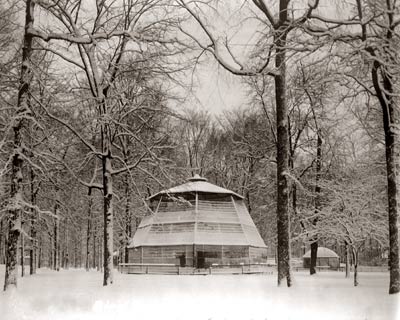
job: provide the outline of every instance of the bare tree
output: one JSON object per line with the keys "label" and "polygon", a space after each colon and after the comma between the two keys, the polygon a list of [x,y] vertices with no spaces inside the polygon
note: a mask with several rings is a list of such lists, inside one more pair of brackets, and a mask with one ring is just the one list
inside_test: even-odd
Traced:
{"label": "bare tree", "polygon": [[[94,120],[98,129],[99,138],[94,145],[87,138],[84,131],[79,131],[68,121],[56,115],[37,99],[33,98],[41,107],[49,118],[66,127],[85,147],[93,157],[98,158],[101,163],[101,183],[89,183],[78,179],[85,187],[101,189],[103,193],[104,240],[104,285],[112,284],[113,230],[113,176],[135,169],[148,156],[153,156],[152,148],[159,143],[155,140],[151,146],[142,145],[144,151],[131,163],[127,164],[116,154],[119,147],[116,142],[119,135],[129,135],[134,138],[136,134],[120,121],[122,116],[129,116],[137,110],[147,108],[152,103],[163,106],[162,96],[153,93],[152,101],[142,100],[143,105],[132,105],[125,95],[118,91],[116,84],[121,72],[122,66],[128,64],[137,69],[150,66],[149,62],[152,61],[153,74],[163,74],[167,78],[184,67],[166,63],[172,57],[181,53],[185,46],[177,39],[169,34],[178,20],[174,19],[166,3],[158,0],[149,0],[141,2],[123,1],[122,6],[113,2],[97,2],[92,16],[82,13],[85,8],[83,1],[39,1],[38,5],[52,17],[52,25],[27,28],[30,37],[38,38],[39,49],[53,53],[61,61],[76,69],[79,75],[75,78],[74,83],[82,91],[91,92],[84,103],[93,109],[86,114],[95,115]],[[129,52],[136,58],[130,61],[125,57]],[[120,165],[113,169],[113,159]],[[53,32],[51,27],[58,28],[59,32]],[[140,100],[143,95],[136,92]],[[87,27],[88,23],[92,27],[90,31]],[[68,56],[68,51],[75,51]]]}
{"label": "bare tree", "polygon": [[[253,69],[245,66],[233,54],[227,43],[222,43],[218,38],[214,36],[210,28],[206,25],[205,20],[201,15],[201,11],[195,9],[201,7],[201,2],[191,5],[183,1],[179,1],[201,27],[207,38],[207,45],[199,38],[190,35],[203,51],[211,53],[221,66],[227,71],[240,76],[251,76],[259,73],[263,73],[273,77],[275,85],[277,156],[277,222],[278,244],[278,286],[285,278],[288,286],[292,284],[290,268],[289,201],[289,184],[288,180],[289,168],[289,156],[288,115],[286,71],[286,66],[289,50],[288,36],[291,32],[304,23],[318,6],[319,1],[309,2],[308,6],[300,15],[292,13],[292,9],[290,5],[290,0],[279,0],[278,11],[274,16],[271,6],[267,5],[264,0],[254,0],[253,2],[261,14],[258,18],[262,20],[271,32],[263,38],[267,53],[262,54],[263,59],[255,58],[255,64],[259,61],[260,67]],[[234,64],[228,63],[221,51],[225,47],[225,52]]]}
{"label": "bare tree", "polygon": [[24,44],[22,54],[22,62],[20,74],[20,83],[18,93],[18,98],[13,121],[13,147],[12,166],[10,180],[10,191],[8,209],[8,233],[6,257],[6,270],[5,275],[4,290],[7,290],[8,287],[17,285],[17,249],[21,226],[21,218],[23,209],[22,196],[22,179],[23,175],[22,170],[23,163],[22,146],[22,131],[26,117],[30,111],[29,104],[30,68],[30,61],[32,54],[32,45],[33,37],[27,32],[34,22],[34,1],[27,0],[25,15],[25,23]]}
{"label": "bare tree", "polygon": [[[378,1],[370,1],[356,0],[348,2],[342,1],[344,8],[355,13],[351,19],[337,19],[321,15],[310,16],[312,22],[305,30],[313,35],[323,38],[327,37],[348,49],[349,54],[342,56],[343,65],[352,66],[352,72],[344,72],[347,76],[353,80],[354,85],[358,86],[377,100],[382,110],[387,176],[388,214],[390,252],[389,257],[390,276],[389,293],[400,293],[400,274],[399,259],[398,226],[399,217],[398,206],[399,187],[398,183],[399,161],[400,155],[398,122],[400,118],[398,102],[397,103],[399,66],[398,43],[395,36],[399,25],[398,19],[399,9],[396,1],[389,0],[384,2]],[[353,60],[356,55],[361,58],[362,64]],[[368,71],[368,77],[360,72],[365,70],[365,66]],[[323,26],[321,22],[325,23],[327,27]]]}

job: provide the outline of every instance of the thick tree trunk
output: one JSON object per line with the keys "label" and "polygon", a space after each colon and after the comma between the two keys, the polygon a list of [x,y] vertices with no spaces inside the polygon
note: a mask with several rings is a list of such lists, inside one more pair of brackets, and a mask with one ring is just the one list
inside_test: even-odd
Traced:
{"label": "thick tree trunk", "polygon": [[12,166],[10,178],[10,204],[7,217],[9,226],[8,233],[6,259],[6,266],[4,286],[5,291],[11,286],[17,287],[17,254],[18,240],[20,233],[19,226],[22,211],[18,202],[22,197],[22,181],[23,175],[22,171],[23,161],[20,155],[22,144],[23,117],[29,112],[29,96],[30,70],[30,59],[32,52],[32,37],[27,33],[28,28],[32,27],[34,22],[34,1],[28,0],[26,2],[25,23],[24,44],[22,52],[22,62],[16,112],[16,116],[13,127],[14,134]]}
{"label": "thick tree trunk", "polygon": [[0,219],[0,264],[5,264],[5,236],[4,238],[5,233],[3,221],[4,220]]}
{"label": "thick tree trunk", "polygon": [[132,237],[132,217],[130,207],[129,177],[127,173],[125,176],[126,177],[125,182],[125,197],[126,201],[125,206],[125,232],[126,236],[124,257],[124,262],[127,263],[129,262],[129,251],[128,246],[129,242]]}
{"label": "thick tree trunk", "polygon": [[[398,174],[400,167],[400,149],[399,128],[398,124],[400,120],[400,110],[393,100],[393,93],[392,80],[388,74],[383,69],[379,62],[375,61],[372,70],[372,78],[374,87],[382,109],[385,139],[385,148],[387,175],[388,214],[389,226],[389,263],[390,275],[389,294],[400,293],[400,279],[399,256],[398,229],[399,217],[398,217],[399,195]],[[381,73],[384,90],[382,90],[381,82],[378,78]]]}
{"label": "thick tree trunk", "polygon": [[103,285],[105,286],[113,283],[113,278],[113,200],[112,169],[110,149],[106,154],[102,159],[103,179],[104,208],[104,259],[103,263],[104,271]]}
{"label": "thick tree trunk", "polygon": [[86,271],[90,271],[90,241],[92,230],[92,208],[93,204],[92,193],[92,188],[89,188],[88,193],[88,206],[87,225],[86,244],[86,260],[85,267]]}
{"label": "thick tree trunk", "polygon": [[316,274],[317,257],[318,247],[318,240],[313,241],[310,246],[311,251],[310,264],[310,275]]}
{"label": "thick tree trunk", "polygon": [[[321,190],[320,183],[322,163],[322,143],[321,130],[317,127],[317,146],[316,167],[315,190],[315,212],[314,212],[316,216],[313,220],[313,226],[315,227],[318,222],[318,215],[321,207],[320,200],[320,196]],[[316,273],[317,258],[318,248],[318,235],[315,236],[311,245],[310,269],[310,276]],[[316,117],[314,119],[317,125]]]}
{"label": "thick tree trunk", "polygon": [[[389,225],[389,245],[390,249],[389,254],[390,283],[389,292],[391,294],[400,292],[400,280],[399,257],[398,228],[398,201],[399,193],[398,176],[400,156],[399,147],[399,135],[395,133],[396,129],[390,127],[388,128],[385,127],[386,156],[388,189]],[[390,119],[392,119],[392,124],[396,121],[400,121],[399,111],[395,112],[394,110],[396,106],[391,105],[389,109],[390,114]]]}
{"label": "thick tree trunk", "polygon": [[285,278],[287,282],[287,286],[291,287],[290,252],[290,227],[289,198],[288,184],[289,162],[289,143],[288,120],[288,111],[286,93],[286,67],[285,56],[286,32],[285,27],[281,30],[276,30],[275,42],[276,48],[275,64],[280,73],[274,77],[275,81],[276,114],[277,132],[277,236],[278,246],[277,250],[278,286]]}

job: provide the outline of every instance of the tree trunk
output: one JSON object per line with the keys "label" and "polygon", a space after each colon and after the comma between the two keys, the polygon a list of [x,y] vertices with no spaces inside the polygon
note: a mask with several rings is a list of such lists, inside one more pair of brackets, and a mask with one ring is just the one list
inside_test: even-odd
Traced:
{"label": "tree trunk", "polygon": [[4,226],[3,221],[4,220],[0,219],[0,264],[5,264],[5,236],[4,236],[6,232]]}
{"label": "tree trunk", "polygon": [[[321,188],[319,183],[321,178],[322,156],[322,143],[321,130],[317,127],[317,146],[316,167],[315,190],[315,210],[314,212],[316,216],[313,220],[313,226],[316,226],[318,222],[318,216],[321,206],[320,202],[320,198]],[[316,273],[317,258],[318,246],[318,235],[315,236],[311,245],[310,269],[310,276]],[[317,121],[314,115],[315,124],[317,124]]]}
{"label": "tree trunk", "polygon": [[91,227],[92,221],[92,207],[93,203],[92,194],[92,188],[89,188],[88,193],[88,206],[87,225],[86,244],[86,260],[85,267],[86,271],[90,271],[90,243],[91,233],[92,225]]}
{"label": "tree trunk", "polygon": [[65,228],[65,241],[66,245],[65,254],[64,260],[65,259],[64,265],[67,270],[69,269],[69,230],[67,226]]}
{"label": "tree trunk", "polygon": [[[20,239],[21,239],[21,248],[20,252],[21,256],[20,255],[21,269],[21,277],[24,277],[25,273],[24,253],[25,249],[25,243],[24,234],[21,232]],[[21,231],[23,230],[24,222],[25,221],[21,221]]]}
{"label": "tree trunk", "polygon": [[111,156],[109,148],[108,151],[102,159],[103,181],[104,205],[103,210],[104,208],[104,259],[103,263],[104,271],[103,285],[106,286],[113,283],[113,278],[113,212],[113,194],[112,175],[112,171]]}
{"label": "tree trunk", "polygon": [[315,241],[311,243],[310,247],[311,251],[310,264],[310,275],[316,274],[317,257],[318,247],[318,240],[316,239]]}
{"label": "tree trunk", "polygon": [[[400,156],[398,143],[400,143],[396,130],[399,130],[385,124],[386,161],[387,167],[388,197],[389,208],[388,212],[389,224],[389,258],[390,282],[389,293],[391,294],[400,292],[400,280],[399,257],[398,228],[398,199],[399,195],[398,176]],[[384,123],[388,123],[391,118],[392,124],[397,123],[400,119],[399,110],[395,111],[396,106],[390,104],[389,113],[390,113],[389,118]]]}
{"label": "tree trunk", "polygon": [[97,234],[98,230],[97,226],[96,221],[94,221],[93,226],[93,252],[92,267],[93,269],[97,269],[98,271],[97,249],[96,251],[97,245]]}
{"label": "tree trunk", "polygon": [[100,270],[101,271],[103,271],[103,259],[104,255],[99,253],[104,252],[103,247],[103,242],[104,244],[103,238],[102,240],[99,236],[99,243],[98,248],[99,246],[99,252],[98,256],[99,260],[98,267]]}
{"label": "tree trunk", "polygon": [[5,236],[4,238],[5,232],[3,222],[2,218],[1,220],[0,218],[0,264],[5,264]]}
{"label": "tree trunk", "polygon": [[128,246],[129,242],[132,237],[132,218],[130,208],[129,177],[127,173],[125,176],[126,177],[125,182],[125,197],[126,201],[125,212],[125,232],[126,236],[124,258],[124,262],[127,263],[129,262],[129,251]]}
{"label": "tree trunk", "polygon": [[[288,122],[288,112],[286,92],[286,64],[285,59],[286,31],[284,26],[276,31],[274,42],[276,46],[276,51],[275,64],[280,73],[274,77],[275,81],[276,114],[277,132],[277,238],[278,246],[277,250],[278,286],[286,277],[287,287],[291,287],[290,252],[290,215],[288,206],[289,202],[288,182],[289,162],[289,145]],[[280,14],[287,15],[287,13],[282,12],[282,7]]]}
{"label": "tree trunk", "polygon": [[73,257],[74,263],[74,267],[75,269],[78,268],[78,245],[77,241],[78,242],[76,238],[74,240],[74,259]]}
{"label": "tree trunk", "polygon": [[18,202],[22,197],[22,182],[23,174],[22,172],[23,160],[20,156],[22,141],[23,117],[29,112],[29,100],[30,70],[30,59],[32,52],[32,37],[27,33],[28,28],[32,27],[34,22],[34,1],[26,0],[25,23],[24,44],[22,52],[22,62],[20,76],[20,81],[18,93],[18,98],[16,112],[16,116],[13,127],[14,134],[13,151],[12,166],[10,178],[10,208],[7,215],[9,227],[8,232],[6,259],[6,265],[4,287],[5,291],[11,286],[17,287],[17,254],[18,240],[20,233],[19,221],[22,211]]}
{"label": "tree trunk", "polygon": [[42,265],[42,242],[41,237],[39,237],[38,246],[39,251],[37,255],[38,259],[38,262],[37,267],[40,269]]}
{"label": "tree trunk", "polygon": [[[400,293],[399,247],[398,238],[398,199],[399,195],[398,176],[400,157],[400,149],[399,129],[398,124],[400,120],[400,111],[393,100],[393,93],[392,80],[382,67],[378,61],[375,61],[372,70],[372,79],[375,90],[382,109],[385,139],[385,149],[387,173],[388,216],[389,228],[389,265],[390,275],[389,294]],[[381,82],[378,78],[381,73],[384,90],[382,91]]]}
{"label": "tree trunk", "polygon": [[[32,214],[30,230],[31,242],[31,246],[29,254],[30,256],[30,275],[35,274],[36,274],[36,256],[37,238],[36,240],[37,234],[37,228],[36,224],[37,224],[36,210],[32,209],[31,212]],[[30,189],[31,195],[31,203],[32,205],[36,205],[36,193],[34,181],[35,179],[35,174],[33,170],[34,169],[31,169],[30,173],[30,177],[31,191]]]}
{"label": "tree trunk", "polygon": [[55,212],[57,216],[54,220],[54,227],[53,246],[53,269],[57,271],[59,271],[59,218],[57,214],[58,210],[58,204],[56,204],[55,207]]}
{"label": "tree trunk", "polygon": [[358,250],[357,250],[353,248],[353,252],[354,268],[354,286],[358,286]]}
{"label": "tree trunk", "polygon": [[56,188],[56,201],[54,207],[54,212],[55,216],[54,223],[54,236],[53,240],[54,242],[53,251],[54,249],[53,258],[53,266],[54,270],[59,271],[60,269],[60,228],[59,201],[59,190],[57,186]]}
{"label": "tree trunk", "polygon": [[345,271],[345,277],[348,278],[350,277],[350,257],[349,246],[346,242],[345,247],[346,262]]}

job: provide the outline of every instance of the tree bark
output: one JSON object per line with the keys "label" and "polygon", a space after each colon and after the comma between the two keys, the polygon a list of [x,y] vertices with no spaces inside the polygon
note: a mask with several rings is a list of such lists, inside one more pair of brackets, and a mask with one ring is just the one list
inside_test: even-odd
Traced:
{"label": "tree bark", "polygon": [[[285,278],[289,288],[291,285],[290,254],[290,215],[288,206],[289,204],[288,179],[289,163],[289,143],[288,120],[288,112],[286,92],[286,72],[285,49],[287,33],[286,27],[282,26],[276,32],[274,41],[276,48],[275,66],[279,70],[279,74],[274,77],[275,83],[276,112],[277,134],[277,238],[278,246],[277,250],[278,286]],[[287,16],[286,8],[282,8],[282,3],[287,1],[281,1],[280,15]],[[286,21],[286,17],[280,17],[280,21]]]}
{"label": "tree bark", "polygon": [[64,265],[67,270],[69,269],[69,233],[67,225],[65,228],[65,244],[66,242],[65,254],[64,261],[65,259]]}
{"label": "tree bark", "polygon": [[59,271],[60,269],[60,235],[59,237],[60,231],[60,225],[59,204],[59,190],[57,186],[56,188],[56,201],[54,207],[54,212],[55,216],[54,223],[54,237],[53,242],[54,240],[54,248],[53,246],[54,253],[54,257],[53,255],[54,261],[53,266],[54,270]]}
{"label": "tree bark", "polygon": [[350,276],[350,257],[349,246],[346,242],[345,247],[346,253],[345,251],[346,258],[345,275],[346,278],[349,278]]}
{"label": "tree bark", "polygon": [[132,218],[130,209],[129,178],[128,174],[126,174],[125,177],[125,197],[126,201],[125,206],[125,231],[126,237],[124,257],[124,262],[127,263],[129,262],[129,251],[128,247],[129,241],[132,237]]}
{"label": "tree bark", "polygon": [[[21,248],[20,252],[21,256],[20,255],[21,273],[21,277],[24,277],[25,275],[25,265],[24,260],[25,242],[24,235],[21,231],[20,240],[21,244]],[[21,230],[22,232],[23,231],[24,221],[21,221]]]}
{"label": "tree bark", "polygon": [[76,238],[74,240],[74,258],[73,256],[74,264],[73,262],[75,270],[77,267],[78,269],[78,245],[77,241],[78,242]]}
{"label": "tree bark", "polygon": [[[59,271],[59,226],[59,220],[58,215],[54,220],[54,226],[53,245],[53,269],[57,271]],[[58,210],[57,206],[59,205],[57,203],[55,206],[55,212],[59,211]]]}
{"label": "tree bark", "polygon": [[104,251],[104,259],[103,264],[104,270],[103,285],[106,286],[113,283],[113,194],[112,175],[111,152],[107,146],[107,151],[102,159],[103,181],[104,207]]}
{"label": "tree bark", "polygon": [[[398,177],[400,157],[400,145],[399,132],[400,112],[397,106],[393,100],[393,88],[391,78],[383,69],[379,61],[375,61],[372,70],[372,79],[375,90],[382,109],[385,139],[385,148],[387,175],[388,214],[389,230],[389,265],[390,275],[389,294],[400,293],[399,247],[398,238],[398,202],[399,192]],[[380,82],[379,75],[380,73],[383,79]]]}
{"label": "tree bark", "polygon": [[[37,249],[36,251],[37,245],[37,228],[36,224],[37,224],[36,210],[32,209],[31,212],[32,214],[30,230],[31,241],[30,256],[30,275],[35,274],[36,274],[36,260]],[[34,181],[35,179],[35,174],[32,168],[30,172],[31,196],[31,203],[32,205],[36,205],[36,193]]]}
{"label": "tree bark", "polygon": [[[385,122],[385,141],[387,172],[388,194],[388,200],[389,240],[389,258],[390,280],[389,293],[391,294],[400,292],[400,280],[399,257],[398,228],[398,199],[399,195],[398,176],[400,156],[398,143],[399,145],[400,142],[394,128],[386,125],[388,118]],[[394,110],[397,106],[390,105],[389,110],[389,119],[392,119],[392,123],[398,123],[400,120],[399,112]]]}
{"label": "tree bark", "polygon": [[86,271],[90,271],[90,241],[92,230],[92,208],[93,204],[92,193],[92,188],[89,188],[88,193],[88,206],[87,225],[86,244],[86,260],[85,267]]}
{"label": "tree bark", "polygon": [[4,228],[3,221],[4,220],[0,219],[0,264],[5,264],[5,237],[4,239],[5,232]]}
{"label": "tree bark", "polygon": [[98,266],[97,251],[97,234],[98,230],[97,225],[95,220],[93,223],[93,251],[92,268],[95,269],[99,270]]}
{"label": "tree bark", "polygon": [[38,253],[37,255],[38,259],[37,267],[40,269],[42,265],[42,243],[41,236],[39,236],[38,247],[39,252]]}
{"label": "tree bark", "polygon": [[10,187],[10,205],[7,216],[9,225],[8,232],[6,259],[6,266],[4,286],[5,291],[11,286],[17,287],[17,254],[18,240],[20,233],[19,219],[21,218],[21,210],[19,201],[22,197],[22,182],[23,174],[22,172],[23,160],[20,154],[22,146],[22,133],[24,117],[29,111],[29,96],[30,76],[31,72],[30,67],[30,59],[32,52],[32,36],[28,34],[27,30],[33,26],[34,20],[34,1],[26,0],[25,22],[24,43],[22,54],[22,62],[20,74],[20,80],[16,112],[16,117],[14,120],[13,129],[14,133],[13,152]]}
{"label": "tree bark", "polygon": [[354,248],[352,249],[353,251],[354,269],[354,286],[358,286],[358,250]]}
{"label": "tree bark", "polygon": [[318,240],[316,239],[311,243],[310,247],[311,251],[310,264],[310,275],[316,274],[317,257],[318,247]]}
{"label": "tree bark", "polygon": [[[322,143],[321,130],[317,127],[317,148],[316,167],[315,190],[315,212],[316,218],[313,219],[313,224],[315,227],[318,222],[318,216],[321,205],[320,202],[320,196],[321,190],[320,183],[322,163]],[[318,248],[318,235],[316,235],[313,240],[311,244],[310,270],[310,276],[316,273],[317,258]],[[314,117],[316,124],[316,118]]]}
{"label": "tree bark", "polygon": [[[100,254],[98,255],[99,261],[98,265],[101,272],[102,270],[103,272],[103,260],[104,254]],[[103,238],[102,240],[100,236],[99,238],[99,252],[104,252],[103,243],[104,243]]]}

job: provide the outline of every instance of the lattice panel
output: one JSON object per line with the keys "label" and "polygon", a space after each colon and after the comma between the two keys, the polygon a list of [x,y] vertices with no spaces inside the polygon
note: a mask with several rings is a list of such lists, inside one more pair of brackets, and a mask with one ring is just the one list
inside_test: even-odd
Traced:
{"label": "lattice panel", "polygon": [[184,202],[176,201],[168,201],[166,202],[161,202],[158,207],[158,212],[166,212],[183,211],[187,211],[194,210],[195,206],[195,201],[182,201]]}
{"label": "lattice panel", "polygon": [[159,212],[154,218],[154,222],[157,223],[161,223],[182,222],[186,222],[195,221],[195,211],[193,210],[190,210],[186,211],[166,212]]}
{"label": "lattice panel", "polygon": [[197,221],[208,221],[232,223],[238,223],[239,219],[235,208],[232,202],[203,201],[199,201],[198,206],[198,210]]}
{"label": "lattice panel", "polygon": [[175,224],[169,223],[171,224],[154,224],[151,226],[150,233],[174,233],[189,232],[193,232],[194,230],[194,223],[173,223]]}

